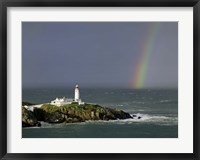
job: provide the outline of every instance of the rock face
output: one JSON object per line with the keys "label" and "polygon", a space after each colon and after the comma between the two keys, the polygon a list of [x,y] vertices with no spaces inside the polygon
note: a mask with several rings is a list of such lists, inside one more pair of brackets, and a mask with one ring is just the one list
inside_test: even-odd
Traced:
{"label": "rock face", "polygon": [[33,113],[33,112],[27,110],[26,108],[22,107],[22,127],[30,127],[37,126],[41,126],[41,125],[36,118]]}
{"label": "rock face", "polygon": [[38,121],[37,120],[46,122],[51,123],[69,123],[82,122],[90,120],[109,120],[124,119],[133,118],[130,114],[123,111],[122,110],[107,108],[98,105],[88,104],[81,105],[75,104],[70,104],[59,107],[52,105],[48,104],[44,104],[39,108],[35,108],[31,115],[35,116],[34,122]]}
{"label": "rock face", "polygon": [[82,105],[72,104],[66,105],[59,107],[52,105],[48,104],[44,104],[40,109],[42,113],[43,110],[44,115],[44,119],[42,119],[46,122],[53,123],[60,123],[64,122],[69,123],[77,122],[81,122],[89,120],[110,120],[123,119],[132,118],[130,114],[125,112],[121,110],[113,109],[109,108],[105,108],[98,105],[86,104]]}

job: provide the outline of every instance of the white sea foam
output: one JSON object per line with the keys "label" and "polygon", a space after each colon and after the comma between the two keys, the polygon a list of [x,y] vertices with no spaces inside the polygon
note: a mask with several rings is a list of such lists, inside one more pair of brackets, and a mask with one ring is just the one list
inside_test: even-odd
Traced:
{"label": "white sea foam", "polygon": [[172,100],[162,100],[159,102],[164,103],[172,102]]}
{"label": "white sea foam", "polygon": [[[103,123],[101,124],[109,123],[124,124],[141,123],[150,123],[160,125],[177,125],[178,123],[178,119],[177,117],[173,117],[161,116],[152,115],[137,113],[138,114],[133,114],[131,115],[135,117],[132,119],[125,119],[121,120],[121,119],[116,120],[102,121],[104,120],[94,121],[89,121],[83,122],[87,124],[88,123],[96,123],[100,124]],[[142,118],[139,118],[140,117]]]}

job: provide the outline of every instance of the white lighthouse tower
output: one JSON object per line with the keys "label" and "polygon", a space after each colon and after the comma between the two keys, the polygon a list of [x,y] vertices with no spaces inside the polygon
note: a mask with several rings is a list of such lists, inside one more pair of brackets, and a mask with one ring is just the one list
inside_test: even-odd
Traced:
{"label": "white lighthouse tower", "polygon": [[79,86],[77,84],[75,87],[74,100],[75,102],[79,102],[80,101],[80,97]]}

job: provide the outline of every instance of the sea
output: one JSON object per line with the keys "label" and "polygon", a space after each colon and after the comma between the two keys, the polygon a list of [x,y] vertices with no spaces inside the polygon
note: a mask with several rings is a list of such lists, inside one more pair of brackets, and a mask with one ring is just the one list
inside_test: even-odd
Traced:
{"label": "sea", "polygon": [[[61,124],[49,124],[41,121],[42,126],[38,127],[22,128],[22,138],[178,138],[178,89],[118,89],[96,88],[80,88],[80,96],[82,100],[87,103],[93,103],[98,104],[105,107],[116,108],[137,116],[136,118],[133,119],[118,120],[102,121],[89,121],[78,123],[73,123],[69,124],[65,123]],[[74,98],[74,89],[60,88],[47,88],[43,89],[39,88],[33,88],[26,89],[28,88],[22,90],[22,100],[38,104],[47,103],[53,100],[58,97],[64,97]],[[137,117],[143,117],[139,120]]]}

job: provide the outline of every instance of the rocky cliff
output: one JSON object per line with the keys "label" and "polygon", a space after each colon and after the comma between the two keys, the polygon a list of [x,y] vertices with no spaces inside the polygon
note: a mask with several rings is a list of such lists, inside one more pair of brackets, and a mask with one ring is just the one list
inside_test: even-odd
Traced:
{"label": "rocky cliff", "polygon": [[[36,126],[38,121],[42,121],[50,123],[71,123],[82,122],[90,120],[109,120],[124,119],[133,118],[130,114],[125,112],[121,110],[104,107],[100,106],[101,105],[88,104],[80,105],[76,104],[72,104],[64,105],[60,107],[53,105],[47,104],[43,104],[40,108],[36,108],[32,111],[34,112],[28,111],[29,112],[26,111],[27,114],[22,114],[24,121],[21,123],[27,122],[31,122],[32,127],[34,123]],[[31,119],[33,121],[28,121],[27,119]],[[23,126],[27,127],[24,125],[23,125]],[[29,116],[26,115],[28,114]],[[28,118],[25,117],[30,117]]]}

